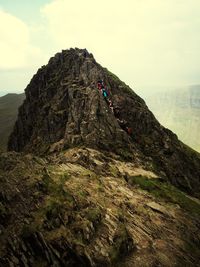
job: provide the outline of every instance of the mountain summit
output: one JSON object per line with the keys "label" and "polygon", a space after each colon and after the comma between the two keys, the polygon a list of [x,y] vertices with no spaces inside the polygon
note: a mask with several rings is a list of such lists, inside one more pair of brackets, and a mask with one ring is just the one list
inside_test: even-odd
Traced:
{"label": "mountain summit", "polygon": [[[18,120],[9,142],[9,150],[22,151],[31,151],[38,154],[42,153],[46,153],[77,145],[84,145],[101,149],[116,151],[119,148],[128,147],[129,139],[126,133],[122,131],[114,116],[110,110],[107,104],[99,93],[97,87],[98,80],[102,79],[110,92],[112,100],[115,106],[118,106],[120,115],[126,119],[131,115],[131,110],[134,104],[134,109],[139,111],[139,108],[143,106],[144,102],[116,77],[100,66],[95,60],[92,55],[85,50],[75,49],[71,49],[58,54],[51,58],[47,66],[42,67],[33,78],[25,90],[26,94],[26,99],[22,107],[20,108]],[[125,106],[130,105],[130,111],[121,110]]]}
{"label": "mountain summit", "polygon": [[[79,49],[75,49],[65,50],[51,58],[46,66],[41,67],[32,79],[30,83],[25,90],[26,98],[23,104],[20,108],[18,118],[8,144],[8,150],[30,152],[40,155],[49,154],[55,152],[59,152],[71,147],[83,146],[112,152],[125,157],[131,158],[133,162],[141,164],[156,171],[159,176],[163,179],[168,180],[174,185],[191,194],[199,196],[200,192],[200,156],[178,140],[176,135],[169,130],[160,125],[146,105],[144,101],[137,95],[123,82],[113,74],[98,64],[92,55],[85,49]],[[109,93],[109,98],[112,102],[114,111],[113,113],[108,104],[97,87],[97,81],[102,79]],[[123,120],[127,122],[133,133],[128,134],[118,122]]]}

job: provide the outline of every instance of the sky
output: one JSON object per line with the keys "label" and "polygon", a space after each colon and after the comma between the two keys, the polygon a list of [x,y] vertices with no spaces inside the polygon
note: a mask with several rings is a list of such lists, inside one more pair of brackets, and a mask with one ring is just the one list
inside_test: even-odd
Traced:
{"label": "sky", "polygon": [[108,0],[35,0],[0,0],[0,95],[12,92],[20,93],[24,90],[39,67],[48,63],[49,58],[63,49],[68,49],[72,47],[86,48],[102,66],[106,67],[137,92],[144,90],[151,92],[165,88],[180,87],[200,83],[200,0],[194,0]]}

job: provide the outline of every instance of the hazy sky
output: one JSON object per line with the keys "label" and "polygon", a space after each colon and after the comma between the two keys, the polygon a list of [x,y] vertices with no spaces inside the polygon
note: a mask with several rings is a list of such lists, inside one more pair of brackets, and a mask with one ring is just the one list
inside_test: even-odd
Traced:
{"label": "hazy sky", "polygon": [[200,83],[200,0],[194,0],[100,0],[6,0],[0,0],[0,95],[10,92],[22,92],[39,67],[47,63],[49,58],[59,51],[72,47],[87,48],[89,52],[92,52],[99,63],[108,68],[138,92],[145,88],[152,90],[161,87],[181,86]]}

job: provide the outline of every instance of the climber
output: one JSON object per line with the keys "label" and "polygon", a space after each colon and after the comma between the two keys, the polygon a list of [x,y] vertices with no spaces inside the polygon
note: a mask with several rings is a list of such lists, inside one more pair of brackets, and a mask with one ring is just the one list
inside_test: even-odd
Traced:
{"label": "climber", "polygon": [[120,111],[119,107],[116,107],[114,108],[112,101],[109,97],[109,96],[108,92],[104,85],[102,80],[100,80],[97,82],[97,86],[99,90],[100,91],[101,91],[105,101],[106,101],[109,107],[116,118],[118,123],[123,130],[129,135],[132,135],[132,128],[130,127],[129,126],[126,120],[120,119]]}
{"label": "climber", "polygon": [[104,88],[102,88],[102,94],[105,99],[109,98],[108,97],[108,93],[106,89]]}
{"label": "climber", "polygon": [[104,80],[99,80],[97,84],[99,90],[103,90],[101,89],[105,88],[103,81]]}
{"label": "climber", "polygon": [[127,127],[127,121],[126,121],[122,119],[117,118],[117,121],[121,128],[126,131]]}
{"label": "climber", "polygon": [[99,80],[97,84],[97,86],[100,92],[102,89],[103,85],[103,81]]}
{"label": "climber", "polygon": [[132,131],[133,132],[131,127],[127,127],[127,133],[130,135],[132,135]]}
{"label": "climber", "polygon": [[112,101],[109,99],[108,102],[110,108],[112,112],[113,113],[114,113],[114,109]]}
{"label": "climber", "polygon": [[104,98],[107,99],[108,97],[108,92],[104,85],[102,80],[99,80],[97,84],[97,86],[99,90],[100,91],[101,91]]}
{"label": "climber", "polygon": [[128,126],[128,124],[126,120],[117,118],[117,121],[120,126],[123,130],[127,132],[128,135],[131,135],[132,133],[132,128]]}

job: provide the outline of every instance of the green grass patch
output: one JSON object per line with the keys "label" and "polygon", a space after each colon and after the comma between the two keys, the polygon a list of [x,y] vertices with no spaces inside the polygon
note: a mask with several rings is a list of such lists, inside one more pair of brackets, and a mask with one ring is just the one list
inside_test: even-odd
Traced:
{"label": "green grass patch", "polygon": [[66,181],[68,181],[70,179],[70,175],[66,172],[64,172],[61,176],[60,178],[60,182],[64,185]]}
{"label": "green grass patch", "polygon": [[43,174],[42,180],[38,183],[39,189],[39,194],[43,194],[43,201],[38,209],[32,213],[33,220],[30,225],[25,225],[22,230],[22,236],[25,237],[30,236],[39,230],[51,230],[60,226],[61,222],[63,223],[65,219],[65,215],[74,208],[74,196],[70,193],[65,185],[66,181],[71,177],[65,172],[61,175],[59,174],[56,178],[56,180],[52,178],[50,172],[46,169]]}
{"label": "green grass patch", "polygon": [[198,203],[191,199],[184,193],[172,185],[168,183],[164,182],[161,182],[156,179],[152,179],[142,176],[131,176],[128,178],[128,182],[132,185],[136,185],[140,186],[140,188],[147,191],[153,195],[157,198],[176,204],[181,205],[179,206],[190,213],[190,214],[195,215],[200,215],[200,206]]}
{"label": "green grass patch", "polygon": [[110,165],[109,167],[109,171],[111,174],[111,175],[115,177],[119,177],[120,175],[120,173],[118,169],[115,165]]}
{"label": "green grass patch", "polygon": [[87,211],[86,215],[85,215],[88,220],[94,223],[100,221],[102,216],[102,212],[99,207],[95,207],[97,208],[91,208]]}
{"label": "green grass patch", "polygon": [[62,199],[62,200],[67,199],[70,197],[68,192],[67,191],[65,186],[65,182],[70,179],[70,175],[66,172],[65,172],[58,177],[58,181],[56,181],[53,179],[52,178],[48,172],[45,172],[40,183],[40,187],[42,191],[43,192],[53,197],[57,197],[59,199],[63,198]]}
{"label": "green grass patch", "polygon": [[92,171],[87,169],[86,169],[81,172],[81,176],[88,177],[90,179],[97,179],[98,176]]}
{"label": "green grass patch", "polygon": [[53,199],[51,199],[47,204],[45,208],[45,211],[47,219],[50,220],[53,218],[55,218],[59,217],[60,214],[62,214],[64,207],[64,205],[58,201],[57,201]]}
{"label": "green grass patch", "polygon": [[87,191],[83,190],[80,190],[76,192],[76,196],[81,198],[82,200],[82,198],[85,199],[86,199],[88,195]]}

